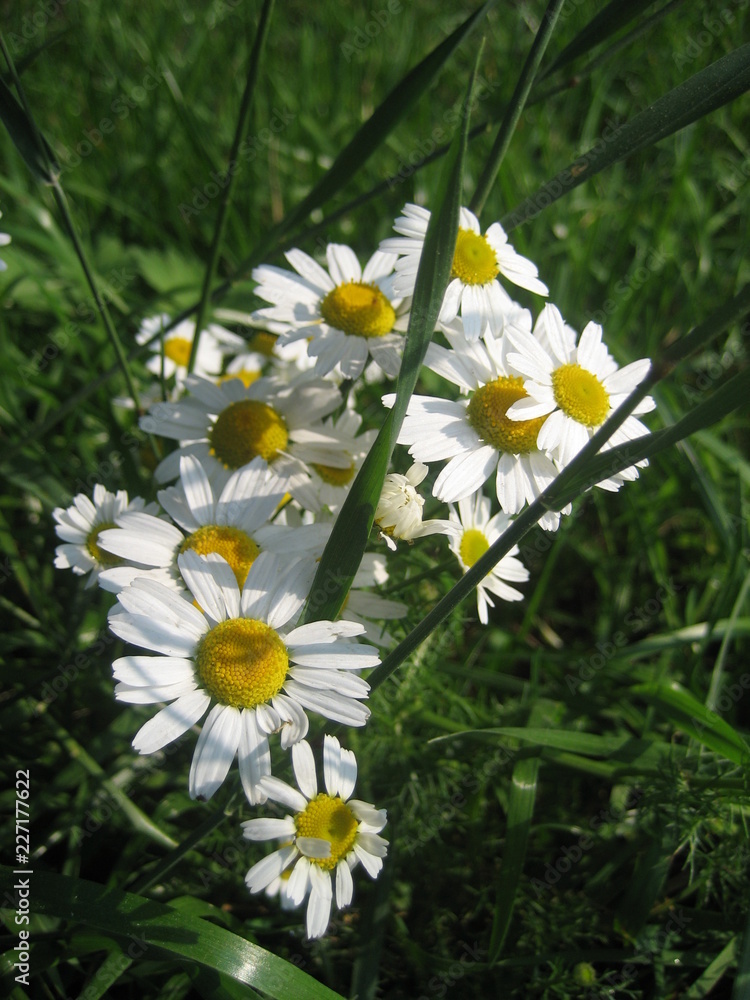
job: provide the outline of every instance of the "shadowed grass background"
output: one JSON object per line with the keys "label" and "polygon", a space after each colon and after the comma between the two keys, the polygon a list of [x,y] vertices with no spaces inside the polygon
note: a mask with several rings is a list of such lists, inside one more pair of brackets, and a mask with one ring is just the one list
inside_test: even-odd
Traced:
{"label": "shadowed grass background", "polygon": [[[0,516],[0,612],[5,617],[1,719],[8,771],[31,767],[33,866],[130,892],[151,875],[148,899],[177,906],[195,925],[203,916],[295,964],[343,996],[484,997],[501,987],[510,996],[550,997],[731,995],[747,913],[746,758],[732,738],[748,730],[747,611],[748,434],[742,411],[659,456],[621,495],[588,493],[554,536],[534,530],[521,549],[531,574],[525,603],[498,607],[484,630],[470,600],[371,698],[373,715],[364,732],[346,732],[343,742],[362,755],[359,795],[389,809],[390,856],[383,881],[357,880],[354,908],[338,916],[324,941],[305,943],[297,920],[245,891],[243,874],[260,855],[238,835],[250,811],[229,782],[208,808],[188,800],[185,777],[194,744],[191,736],[158,757],[136,758],[129,745],[143,712],[114,703],[110,664],[123,647],[103,630],[109,598],[54,569],[51,510],[97,482],[153,497],[146,443],[110,399],[127,391],[120,375],[6,465]],[[218,209],[218,184],[231,143],[256,25],[256,5],[223,2],[117,6],[93,2],[2,4],[4,31],[35,115],[63,167],[62,183],[126,347],[144,314],[181,308],[197,300]],[[513,232],[514,245],[537,262],[553,300],[577,330],[594,317],[619,363],[654,355],[732,297],[746,281],[750,164],[746,94],[709,117],[598,175]],[[218,273],[224,278],[312,187],[358,128],[404,75],[468,16],[472,8],[403,1],[363,7],[277,3]],[[115,360],[53,206],[2,133],[1,227],[13,235],[0,285],[0,422],[4,444],[14,445]],[[644,5],[643,16],[674,7],[639,38],[585,71],[590,52],[538,86],[559,91],[526,108],[481,220],[500,218],[588,148],[671,89],[736,46],[747,26],[746,4],[729,0],[718,8],[689,1]],[[366,258],[407,200],[434,198],[440,164],[415,172],[412,165],[450,137],[479,39],[473,35],[442,71],[430,92],[325,212],[395,175],[383,194],[324,227],[302,250],[345,241]],[[77,995],[97,972],[112,997],[216,996],[217,982],[152,949],[144,956],[122,932],[38,915],[32,964],[42,975],[17,997]],[[478,120],[502,114],[544,9],[529,1],[490,11],[478,85]],[[747,317],[660,384],[652,427],[672,424],[747,365]],[[410,605],[408,623],[391,630],[400,638],[456,581],[444,544],[428,539],[399,556],[392,573],[393,594]],[[606,4],[566,3],[543,70]],[[501,862],[511,850],[521,859],[512,914],[503,911]],[[466,170],[467,202],[492,143],[490,134],[471,141]],[[254,303],[249,282],[235,287],[222,304],[248,310]],[[713,709],[733,730],[718,744],[714,717],[701,714],[714,680]],[[446,383],[426,372],[417,391],[446,391]],[[206,823],[167,870],[168,842],[184,843]],[[384,415],[373,390],[365,414],[376,425]],[[506,939],[496,967],[487,967],[500,934]],[[532,718],[536,741],[517,737]]]}

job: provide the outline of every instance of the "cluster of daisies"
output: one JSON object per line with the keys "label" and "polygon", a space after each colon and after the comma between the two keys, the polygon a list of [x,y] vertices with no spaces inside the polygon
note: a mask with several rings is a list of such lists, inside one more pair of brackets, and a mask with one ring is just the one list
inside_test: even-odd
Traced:
{"label": "cluster of daisies", "polygon": [[[366,671],[380,662],[379,650],[394,643],[387,624],[407,615],[407,606],[381,595],[393,549],[428,535],[444,535],[463,573],[504,533],[511,519],[547,487],[650,368],[646,359],[618,368],[602,341],[602,328],[590,322],[579,337],[553,305],[544,305],[536,320],[510,296],[506,283],[546,297],[536,266],[515,251],[498,222],[483,232],[475,215],[462,208],[451,276],[425,365],[457,388],[440,397],[413,395],[398,439],[415,461],[407,470],[388,475],[375,514],[374,550],[366,553],[339,620],[299,623],[331,526],[376,435],[356,410],[361,393],[397,376],[430,212],[409,204],[394,225],[397,237],[385,240],[364,267],[347,246],[328,245],[325,267],[298,249],[285,254],[292,270],[264,264],[253,272],[256,296],[268,304],[252,313],[218,312],[193,347],[194,325],[188,320],[170,329],[166,315],[144,320],[137,342],[153,347],[147,367],[159,379],[153,404],[139,423],[144,432],[176,443],[155,469],[158,504],[95,486],[92,498],[80,493],[69,508],[54,510],[60,544],[55,562],[117,596],[108,621],[113,634],[145,651],[114,661],[115,697],[134,705],[162,706],[137,732],[132,745],[142,754],[157,752],[202,721],[188,778],[191,797],[206,801],[219,789],[236,760],[242,787],[251,807],[273,801],[288,815],[247,820],[242,826],[248,840],[277,840],[278,849],[248,870],[249,891],[278,894],[284,908],[306,904],[307,936],[321,936],[329,924],[332,905],[348,906],[353,892],[352,870],[359,864],[376,878],[386,856],[385,811],[353,798],[358,763],[333,735],[324,735],[322,753],[324,792],[319,789],[314,752],[306,740],[309,712],[345,726],[364,726],[368,718]],[[518,601],[528,574],[513,548],[477,586],[477,613],[484,624],[496,600]],[[423,518],[425,499],[419,490],[433,462],[444,463],[433,482],[433,505],[447,504],[446,517]],[[610,446],[647,433],[638,416],[654,406],[647,398],[610,441]],[[272,753],[290,752],[296,788],[272,774]],[[612,491],[639,474],[632,467],[598,484]],[[560,513],[548,512],[540,524],[549,531],[558,528]],[[249,328],[247,338],[228,331],[222,321]],[[383,394],[384,407],[393,405],[394,393]]]}

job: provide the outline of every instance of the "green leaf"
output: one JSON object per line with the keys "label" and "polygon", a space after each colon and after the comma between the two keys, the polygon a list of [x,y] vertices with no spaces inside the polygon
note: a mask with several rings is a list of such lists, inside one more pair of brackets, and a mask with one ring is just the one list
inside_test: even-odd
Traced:
{"label": "green leaf", "polygon": [[607,127],[597,143],[500,220],[506,232],[540,213],[543,209],[605,168],[639,150],[652,145],[730,102],[750,88],[750,44],[746,44],[724,56],[660,98],[629,122],[617,128]]}
{"label": "green leaf", "polygon": [[[2,79],[0,77],[0,118],[6,127],[15,146],[38,181],[51,186],[55,181],[48,164],[55,165],[55,159],[51,149],[43,138],[37,139],[38,132],[22,106]],[[39,141],[44,143],[46,157],[40,148]]]}
{"label": "green leaf", "polygon": [[733,762],[744,767],[750,762],[750,746],[729,724],[714,712],[708,709],[689,692],[675,682],[655,682],[633,686],[631,690],[632,694],[643,698],[656,707],[681,730],[701,743]]}
{"label": "green leaf", "polygon": [[[125,893],[85,880],[40,871],[30,874],[35,913],[84,924],[120,937],[131,937],[146,949],[145,956],[154,949],[214,970],[260,990],[276,1000],[343,1000],[339,995],[292,965],[233,933],[202,919],[188,916],[166,905],[129,893]],[[8,867],[0,866],[0,890],[12,896],[17,875]]]}
{"label": "green leaf", "polygon": [[302,621],[334,620],[340,611],[366,547],[393,449],[428,346],[435,329],[445,290],[448,284],[457,235],[464,163],[477,59],[464,103],[461,129],[455,136],[442,174],[441,185],[430,219],[420,260],[394,405],[386,417],[381,429],[362,466],[337,517],[317,571]]}
{"label": "green leaf", "polygon": [[[701,1000],[709,995],[723,977],[732,967],[736,965],[739,946],[739,936],[734,936],[707,967],[698,979],[692,983],[684,994],[683,1000]],[[735,987],[735,998],[743,994],[737,993],[737,981]]]}
{"label": "green leaf", "polygon": [[640,853],[627,889],[618,907],[615,921],[617,928],[626,934],[631,939],[636,938],[643,928],[660,894],[670,866],[672,851],[666,849],[660,841],[651,840],[645,850]]}

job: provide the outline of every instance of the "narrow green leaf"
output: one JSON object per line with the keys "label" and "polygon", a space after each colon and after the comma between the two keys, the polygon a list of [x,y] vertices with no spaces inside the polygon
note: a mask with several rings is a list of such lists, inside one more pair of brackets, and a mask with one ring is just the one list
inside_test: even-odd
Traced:
{"label": "narrow green leaf", "polygon": [[54,184],[54,178],[47,163],[54,164],[55,160],[51,149],[43,138],[48,156],[44,156],[37,140],[37,133],[24,110],[4,81],[0,77],[0,117],[18,151],[38,181],[47,185]]}
{"label": "narrow green leaf", "polygon": [[[340,996],[294,966],[235,934],[201,918],[191,917],[168,906],[130,893],[125,893],[88,881],[48,872],[29,872],[35,913],[84,924],[112,934],[118,939],[131,936],[139,942],[145,942],[145,956],[154,949],[217,971],[260,990],[276,1000],[343,1000]],[[18,877],[10,868],[0,865],[0,890],[13,898],[13,886]]]}
{"label": "narrow green leaf", "polygon": [[515,907],[516,895],[526,854],[537,789],[537,780],[540,762],[538,756],[520,760],[515,764],[512,775],[507,817],[506,833],[502,865],[497,888],[497,898],[490,943],[488,961],[491,966],[495,964],[502,952]]}
{"label": "narrow green leaf", "polygon": [[602,170],[639,150],[652,145],[730,102],[750,88],[750,42],[724,56],[660,98],[629,122],[617,128],[607,127],[596,145],[568,166],[500,220],[506,231],[510,231],[523,222],[536,216],[546,207]]}
{"label": "narrow green leaf", "polygon": [[348,494],[335,522],[316,574],[303,618],[304,622],[335,619],[340,611],[367,544],[376,508],[395,443],[427,349],[435,328],[445,290],[448,284],[457,235],[464,162],[477,59],[464,103],[461,129],[456,134],[441,177],[441,184],[430,219],[420,260],[401,366],[396,388],[396,399]]}
{"label": "narrow green leaf", "polygon": [[748,914],[743,935],[742,950],[739,959],[737,975],[732,994],[732,1000],[750,1000],[750,914]]}
{"label": "narrow green leaf", "polygon": [[533,745],[539,748],[551,748],[591,757],[600,757],[619,761],[634,762],[644,757],[660,756],[669,751],[669,746],[658,742],[637,739],[629,736],[605,736],[571,730],[559,730],[542,727],[495,727],[491,728],[463,731],[437,738],[431,742],[467,737],[483,738],[491,735],[499,737],[516,739]]}
{"label": "narrow green leaf", "polygon": [[[684,993],[683,1000],[702,1000],[709,995],[719,982],[737,962],[739,943],[739,937],[734,935],[699,977]],[[735,998],[739,995],[735,992]]]}
{"label": "narrow green leaf", "polygon": [[656,707],[681,730],[734,763],[745,767],[750,761],[750,746],[729,724],[714,712],[708,709],[689,692],[676,683],[652,682],[631,687],[632,694],[643,698]]}
{"label": "narrow green leaf", "polygon": [[636,938],[643,928],[661,892],[670,867],[671,854],[660,841],[651,840],[647,848],[640,853],[626,891],[617,909],[615,924],[630,939]]}

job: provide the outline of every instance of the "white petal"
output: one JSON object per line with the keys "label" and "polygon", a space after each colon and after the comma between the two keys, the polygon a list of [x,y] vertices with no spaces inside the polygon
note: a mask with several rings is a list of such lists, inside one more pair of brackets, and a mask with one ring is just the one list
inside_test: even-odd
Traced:
{"label": "white petal", "polygon": [[232,569],[223,557],[214,552],[203,556],[189,548],[178,556],[178,567],[199,606],[216,623],[239,616],[240,602],[240,594],[236,578]]}
{"label": "white petal", "polygon": [[251,805],[259,805],[266,801],[266,793],[261,784],[261,780],[271,774],[271,761],[270,748],[267,737],[258,727],[256,713],[246,708],[241,714],[242,727],[238,754],[240,778],[245,793]]}
{"label": "white petal", "polygon": [[340,909],[347,907],[351,902],[353,895],[353,881],[350,869],[346,861],[341,861],[336,867],[336,883],[335,890],[337,907]]}
{"label": "white petal", "polygon": [[293,838],[296,830],[293,818],[288,816],[282,819],[274,818],[264,818],[252,819],[241,823],[244,838],[253,841],[260,841]]}
{"label": "white petal", "polygon": [[200,719],[210,704],[210,696],[202,690],[196,690],[181,697],[161,711],[141,727],[133,741],[133,748],[142,754],[148,754],[160,749],[178,738]]}
{"label": "white petal", "polygon": [[306,919],[307,934],[310,939],[322,936],[325,932],[329,924],[332,899],[332,881],[330,875],[313,864],[310,869],[311,890],[307,908]]}
{"label": "white petal", "polygon": [[261,779],[261,784],[268,797],[292,810],[295,814],[302,811],[307,807],[307,801],[301,792],[300,792],[274,776],[267,776]]}
{"label": "white petal", "polygon": [[316,768],[312,749],[306,741],[302,740],[292,747],[292,760],[295,777],[299,788],[309,801],[318,795]]}
{"label": "white petal", "polygon": [[294,844],[279,850],[266,857],[251,868],[246,874],[245,881],[250,892],[254,893],[264,889],[288,867],[299,854]]}
{"label": "white petal", "polygon": [[353,752],[342,748],[337,738],[326,734],[324,740],[324,775],[325,785],[329,795],[334,796],[338,795],[345,801],[349,799],[355,787],[357,775],[357,765],[356,758]]}
{"label": "white petal", "polygon": [[189,778],[189,794],[192,799],[209,800],[223,782],[239,748],[242,727],[240,711],[232,706],[216,705],[209,714],[203,727],[193,756]]}

